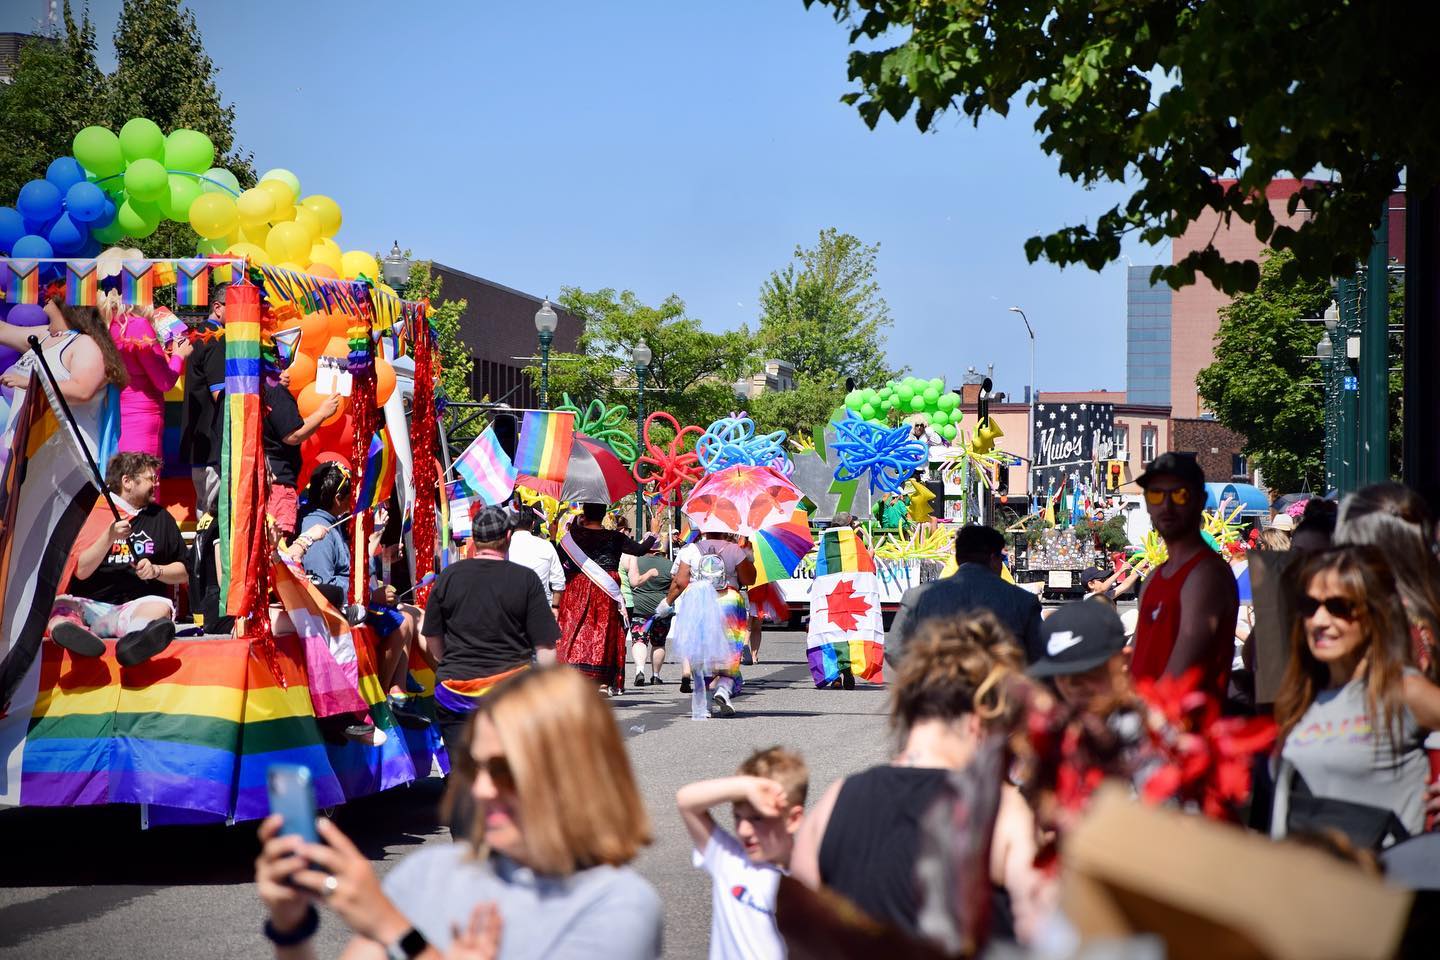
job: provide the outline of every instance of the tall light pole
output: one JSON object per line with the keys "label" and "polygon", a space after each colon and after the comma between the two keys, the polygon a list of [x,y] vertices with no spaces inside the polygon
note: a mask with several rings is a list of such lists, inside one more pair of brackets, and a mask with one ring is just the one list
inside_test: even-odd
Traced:
{"label": "tall light pole", "polygon": [[534,318],[541,351],[541,407],[548,410],[548,370],[550,349],[559,318],[546,297]]}
{"label": "tall light pole", "polygon": [[1029,420],[1027,440],[1027,454],[1028,460],[1026,472],[1027,482],[1027,492],[1032,509],[1036,497],[1034,467],[1035,417],[1037,394],[1035,383],[1035,335],[1026,315],[1019,306],[1010,306],[1007,311],[1019,314],[1022,318],[1030,341],[1029,398]]}
{"label": "tall light pole", "polygon": [[1389,215],[1387,199],[1380,221],[1373,233],[1371,248],[1367,263],[1360,330],[1361,348],[1359,363],[1360,486],[1383,483],[1390,479],[1389,446],[1389,303],[1388,248]]}
{"label": "tall light pole", "polygon": [[[651,349],[641,340],[633,349],[632,353],[637,381],[637,448],[641,445],[643,434],[643,426],[646,415],[644,397],[645,385],[653,355]],[[640,540],[644,527],[644,500],[642,492],[637,485],[636,493],[635,538]]]}
{"label": "tall light pole", "polygon": [[383,259],[381,267],[382,277],[387,285],[402,293],[408,282],[411,264],[399,246],[397,239],[393,244],[390,253]]}

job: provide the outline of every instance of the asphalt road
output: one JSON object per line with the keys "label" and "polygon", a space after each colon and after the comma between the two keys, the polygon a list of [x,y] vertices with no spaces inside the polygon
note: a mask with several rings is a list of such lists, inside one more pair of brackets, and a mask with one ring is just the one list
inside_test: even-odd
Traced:
{"label": "asphalt road", "polygon": [[[260,931],[262,912],[251,882],[256,845],[252,826],[141,829],[134,808],[83,808],[71,810],[0,810],[0,957],[76,960],[251,958],[271,955]],[[852,691],[815,690],[805,665],[803,633],[766,631],[760,666],[746,668],[745,693],[735,701],[741,715],[729,720],[691,721],[688,697],[678,694],[678,667],[666,666],[667,686],[635,688],[613,701],[645,799],[656,841],[635,864],[660,893],[666,907],[666,957],[695,958],[706,956],[710,915],[709,877],[689,865],[689,843],[673,807],[674,791],[690,780],[729,774],[751,750],[781,744],[802,750],[810,766],[812,800],[837,778],[882,760],[890,749],[884,689],[862,685]],[[334,813],[337,821],[384,872],[421,844],[449,842],[449,833],[434,816],[443,782],[432,779],[344,806]],[[342,925],[332,917],[324,920],[316,942],[320,957],[337,957],[346,938]]]}

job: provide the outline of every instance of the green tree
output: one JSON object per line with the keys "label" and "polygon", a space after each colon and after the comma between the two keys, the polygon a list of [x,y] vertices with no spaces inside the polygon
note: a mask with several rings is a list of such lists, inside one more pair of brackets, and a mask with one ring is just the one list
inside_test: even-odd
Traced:
{"label": "green tree", "polygon": [[[1286,271],[1319,278],[1346,272],[1364,257],[1381,210],[1404,169],[1408,190],[1425,192],[1440,182],[1440,100],[1429,92],[1433,56],[1428,32],[1415,29],[1411,5],[1390,3],[1316,3],[1311,0],[1255,0],[1240,4],[1185,0],[1054,0],[1032,3],[913,0],[803,0],[829,9],[850,31],[849,72],[858,87],[843,97],[872,128],[887,114],[897,121],[912,113],[919,129],[928,131],[942,112],[957,110],[976,124],[987,114],[1007,115],[1018,99],[1033,109],[1042,149],[1058,159],[1061,174],[1085,185],[1123,182],[1132,193],[1091,224],[1070,226],[1025,242],[1028,258],[1100,268],[1119,257],[1127,233],[1153,245],[1177,236],[1206,209],[1249,224],[1263,244],[1294,253]],[[1156,273],[1177,289],[1202,273],[1227,292],[1254,289],[1261,278],[1258,263],[1229,260],[1212,243]],[[1277,225],[1263,191],[1272,178],[1327,170],[1324,180],[1308,181],[1293,199],[1314,213],[1297,227]]]}
{"label": "green tree", "polygon": [[62,28],[52,36],[32,39],[23,45],[12,83],[0,86],[0,130],[4,130],[4,149],[0,151],[0,203],[12,204],[21,187],[30,180],[43,177],[50,161],[70,153],[73,136],[81,127],[104,121],[107,91],[106,78],[96,64],[95,30],[87,7],[77,25],[68,0],[62,9]]}
{"label": "green tree", "polygon": [[[552,405],[565,393],[582,406],[592,399],[621,404],[636,413],[636,385],[631,351],[642,341],[653,351],[646,384],[646,411],[667,410],[682,424],[705,425],[733,409],[736,404],[731,384],[748,371],[753,355],[751,336],[745,329],[716,333],[705,330],[698,319],[688,316],[683,300],[672,294],[656,306],[645,305],[633,291],[618,292],[609,288],[591,292],[564,286],[558,303],[586,323],[575,354],[552,353],[549,388]],[[539,368],[531,365],[527,370],[538,390]]]}
{"label": "green tree", "polygon": [[760,315],[757,346],[766,359],[780,359],[793,364],[799,381],[816,380],[831,385],[835,370],[863,385],[878,384],[895,374],[886,363],[885,331],[893,324],[875,278],[879,245],[866,245],[854,236],[831,227],[821,231],[815,248],[806,249],[797,245],[791,263],[770,275],[760,290]]}
{"label": "green tree", "polygon": [[822,372],[797,379],[796,389],[788,391],[768,391],[753,398],[748,405],[749,413],[765,432],[783,428],[792,437],[810,434],[816,424],[827,422],[831,414],[844,404],[845,391],[842,376],[831,371]]}
{"label": "green tree", "polygon": [[450,402],[473,402],[468,379],[473,369],[473,353],[461,336],[461,318],[468,307],[468,300],[441,300],[442,278],[434,274],[429,261],[412,261],[409,277],[401,294],[408,300],[429,299],[432,309],[430,321],[436,332],[436,340],[441,360],[441,375],[436,385]]}

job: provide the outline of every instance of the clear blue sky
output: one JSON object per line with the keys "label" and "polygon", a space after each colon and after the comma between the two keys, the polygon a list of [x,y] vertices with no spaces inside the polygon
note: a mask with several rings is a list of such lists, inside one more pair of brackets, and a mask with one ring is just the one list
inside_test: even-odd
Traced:
{"label": "clear blue sky", "polygon": [[[894,318],[889,353],[919,375],[958,379],[968,365],[996,364],[997,389],[1020,393],[1027,378],[1028,342],[1010,304],[1024,306],[1037,332],[1037,380],[1042,389],[1125,388],[1125,263],[1101,273],[1026,263],[1022,242],[1035,233],[1094,218],[1123,195],[1117,187],[1086,191],[1059,176],[1022,110],[973,128],[961,118],[945,118],[931,134],[886,122],[873,132],[838,97],[846,91],[847,33],[822,10],[806,11],[799,0],[489,3],[462,0],[206,3],[192,2],[225,99],[236,106],[238,138],[261,170],[280,165],[298,173],[304,191],[331,194],[343,207],[342,247],[386,251],[395,238],[416,253],[529,292],[552,295],[562,286],[631,288],[649,303],[676,292],[710,329],[756,324],[756,295],[764,278],[828,225],[880,244],[879,281]],[[110,44],[120,0],[93,0],[102,68],[114,65]],[[0,29],[33,29],[45,0],[11,0],[0,13]],[[1127,251],[1137,264],[1169,258],[1167,249]]]}

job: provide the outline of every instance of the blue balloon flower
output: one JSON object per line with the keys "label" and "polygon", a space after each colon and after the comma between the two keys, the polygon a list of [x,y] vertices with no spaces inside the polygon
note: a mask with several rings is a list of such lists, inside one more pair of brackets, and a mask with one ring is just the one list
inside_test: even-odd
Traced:
{"label": "blue balloon flower", "polygon": [[865,421],[848,410],[847,416],[834,424],[837,436],[830,450],[839,457],[833,478],[843,482],[867,476],[871,492],[878,490],[899,494],[916,470],[928,464],[929,450],[925,443],[912,437],[910,427],[903,424],[894,428]]}

